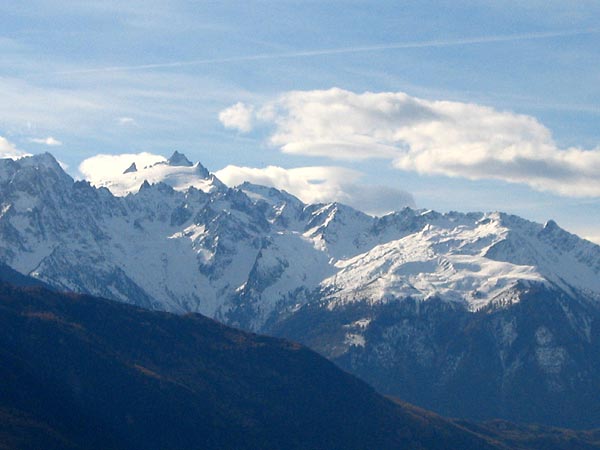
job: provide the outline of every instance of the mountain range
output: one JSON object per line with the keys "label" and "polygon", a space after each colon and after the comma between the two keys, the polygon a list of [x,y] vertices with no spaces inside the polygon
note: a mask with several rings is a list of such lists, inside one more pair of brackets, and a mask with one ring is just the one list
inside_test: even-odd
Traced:
{"label": "mountain range", "polygon": [[600,425],[600,247],[563,230],[553,220],[542,225],[503,213],[446,213],[408,208],[377,218],[341,204],[306,204],[284,191],[248,183],[228,188],[203,166],[176,152],[168,161],[145,167],[129,164],[117,175],[94,185],[72,179],[50,154],[0,161],[0,261],[21,274],[34,277],[54,289],[104,297],[153,310],[202,314],[242,329],[288,338],[306,344],[343,368],[371,383],[376,389],[446,415],[482,420],[498,418],[580,428]]}

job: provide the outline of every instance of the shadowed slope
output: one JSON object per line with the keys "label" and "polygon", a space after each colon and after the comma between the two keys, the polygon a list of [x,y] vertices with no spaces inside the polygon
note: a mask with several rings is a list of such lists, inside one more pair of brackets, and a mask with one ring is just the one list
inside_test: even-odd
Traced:
{"label": "shadowed slope", "polygon": [[[5,442],[14,442],[13,448],[55,447],[174,449],[178,448],[295,449],[444,448],[496,448],[474,434],[442,420],[432,421],[392,403],[377,394],[364,383],[338,369],[331,363],[306,348],[285,341],[248,334],[226,327],[199,315],[178,316],[166,313],[151,312],[106,300],[54,293],[38,288],[21,289],[0,285],[0,407],[13,419],[5,421],[0,431],[8,436]],[[32,442],[22,442],[24,433]]]}

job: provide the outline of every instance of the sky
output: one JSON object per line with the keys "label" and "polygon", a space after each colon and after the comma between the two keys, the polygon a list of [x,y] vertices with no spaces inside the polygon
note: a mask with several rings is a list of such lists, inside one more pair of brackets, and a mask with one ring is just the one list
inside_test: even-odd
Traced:
{"label": "sky", "polygon": [[[11,156],[51,151],[74,177],[82,177],[81,164],[89,168],[97,155],[170,155],[175,149],[200,162],[232,185],[245,179],[286,189],[307,201],[343,201],[368,212],[380,214],[406,205],[442,211],[507,211],[541,223],[551,218],[570,231],[600,243],[600,4],[596,1],[376,1],[192,1],[34,0],[0,4],[0,155]],[[115,156],[115,161],[129,166],[131,157]]]}

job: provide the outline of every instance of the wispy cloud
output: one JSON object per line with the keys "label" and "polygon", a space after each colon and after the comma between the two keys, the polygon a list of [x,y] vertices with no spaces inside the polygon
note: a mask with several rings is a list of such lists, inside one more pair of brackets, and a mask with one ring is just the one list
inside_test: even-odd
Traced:
{"label": "wispy cloud", "polygon": [[[162,142],[173,141],[176,132],[178,137],[188,133],[197,135],[200,129],[215,126],[215,111],[239,98],[248,98],[248,93],[234,86],[200,76],[190,76],[183,74],[133,73],[122,73],[108,76],[98,74],[60,86],[30,79],[20,79],[13,77],[0,77],[0,132],[17,136],[22,141],[32,138],[41,139],[37,144],[51,144],[45,136],[53,136],[71,146],[84,138],[91,143],[98,140],[122,146],[124,132],[147,130],[146,134],[139,136],[147,142],[157,142],[156,136],[162,136]],[[139,141],[132,145],[141,145]]]}
{"label": "wispy cloud", "polygon": [[593,34],[600,34],[600,28],[591,28],[576,30],[566,30],[499,35],[481,36],[465,38],[402,42],[385,44],[309,50],[275,53],[269,53],[217,58],[182,60],[178,61],[133,65],[114,66],[72,70],[53,72],[60,75],[79,74],[105,72],[138,71],[147,70],[224,63],[310,57],[394,50],[422,48],[462,46],[532,40],[549,39],[563,37]]}
{"label": "wispy cloud", "polygon": [[44,138],[29,138],[28,141],[33,143],[45,145],[50,146],[61,146],[62,142],[58,140],[51,136]]}
{"label": "wispy cloud", "polygon": [[132,126],[137,125],[137,124],[136,120],[130,117],[119,117],[117,120],[118,124],[122,126]]}

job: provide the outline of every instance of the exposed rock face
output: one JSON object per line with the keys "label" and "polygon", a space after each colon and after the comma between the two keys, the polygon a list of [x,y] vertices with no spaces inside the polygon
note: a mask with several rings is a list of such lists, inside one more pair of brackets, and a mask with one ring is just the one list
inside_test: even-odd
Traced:
{"label": "exposed rock face", "polygon": [[368,381],[383,392],[392,392],[399,397],[450,416],[483,419],[494,417],[509,417],[514,421],[543,423],[587,428],[597,426],[600,416],[599,397],[600,309],[593,303],[572,297],[553,289],[538,287],[522,290],[520,302],[507,307],[488,306],[476,312],[471,312],[460,306],[439,300],[420,301],[408,300],[370,307],[354,304],[330,311],[325,308],[306,306],[270,331],[303,342],[336,362],[342,367]]}
{"label": "exposed rock face", "polygon": [[135,162],[134,162],[122,173],[124,174],[133,173],[137,172],[137,166]]}

